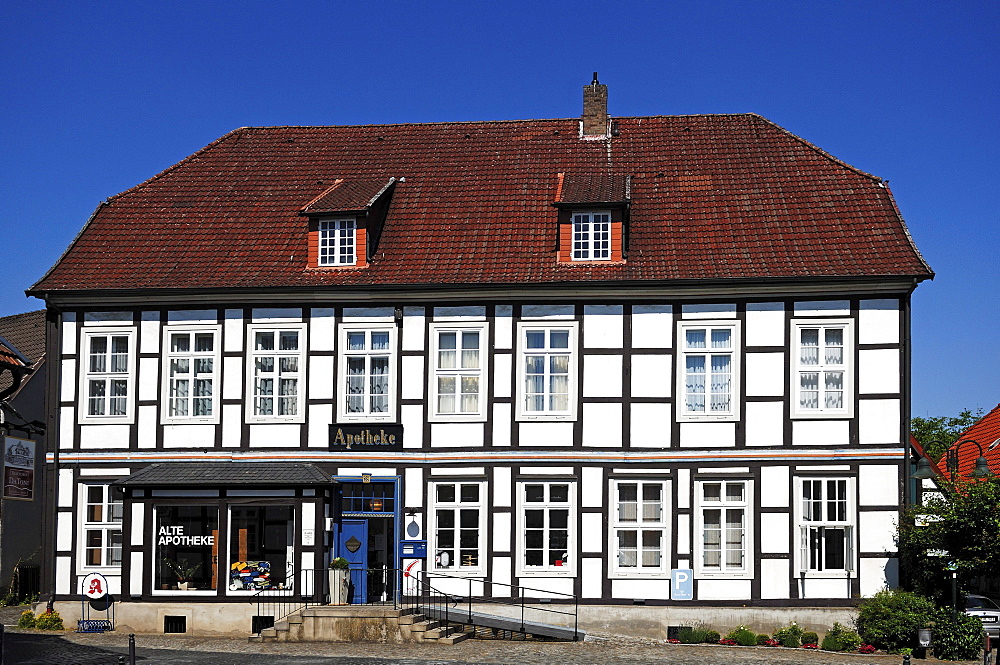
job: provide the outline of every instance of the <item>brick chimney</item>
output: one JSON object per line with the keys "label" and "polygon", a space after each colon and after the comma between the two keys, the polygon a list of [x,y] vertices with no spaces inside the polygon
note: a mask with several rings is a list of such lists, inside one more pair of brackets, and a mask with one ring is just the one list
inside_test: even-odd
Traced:
{"label": "brick chimney", "polygon": [[608,97],[607,86],[599,83],[597,73],[595,71],[591,85],[584,86],[583,93],[582,136],[605,136],[608,131],[607,95]]}

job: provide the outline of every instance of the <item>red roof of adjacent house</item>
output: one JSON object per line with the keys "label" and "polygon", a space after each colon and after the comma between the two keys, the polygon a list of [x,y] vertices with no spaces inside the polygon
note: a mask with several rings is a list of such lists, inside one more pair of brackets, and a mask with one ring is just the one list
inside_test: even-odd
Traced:
{"label": "red roof of adjacent house", "polygon": [[[617,118],[618,135],[606,140],[580,139],[577,119],[357,126],[244,128],[231,132],[175,166],[102,204],[61,259],[32,289],[32,293],[85,290],[438,284],[493,284],[888,276],[929,277],[932,273],[915,248],[885,183],[836,159],[758,115],[742,114]],[[561,172],[579,181],[588,174],[609,174],[630,177],[629,257],[622,263],[576,265],[557,262],[557,190]],[[366,269],[310,270],[307,265],[307,223],[301,212],[306,205],[354,205],[371,191],[370,183],[386,182],[397,177],[379,245]],[[345,190],[330,189],[340,179]]]}
{"label": "red roof of adjacent house", "polygon": [[967,476],[973,469],[980,452],[975,445],[969,444],[961,445],[963,441],[970,439],[979,443],[983,450],[983,454],[992,472],[996,475],[1000,475],[1000,403],[997,406],[963,433],[950,449],[957,451],[959,461],[958,472],[960,476]]}
{"label": "red roof of adjacent house", "polygon": [[[45,356],[45,309],[30,312],[0,317],[0,337],[6,344],[0,341],[0,363],[7,363],[18,366],[27,366],[36,367]],[[0,391],[12,385],[12,378],[10,372],[0,372]],[[23,363],[22,357],[29,361]]]}

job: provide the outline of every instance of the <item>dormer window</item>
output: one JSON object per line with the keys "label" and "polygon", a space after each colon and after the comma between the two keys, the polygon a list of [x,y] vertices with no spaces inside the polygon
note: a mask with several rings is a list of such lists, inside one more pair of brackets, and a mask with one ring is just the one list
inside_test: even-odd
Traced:
{"label": "dormer window", "polygon": [[318,226],[318,266],[351,266],[357,264],[357,223],[355,219],[337,219],[335,220],[320,220]]}
{"label": "dormer window", "polygon": [[574,213],[572,219],[573,246],[572,261],[611,260],[611,214],[608,210],[603,212],[582,212]]}

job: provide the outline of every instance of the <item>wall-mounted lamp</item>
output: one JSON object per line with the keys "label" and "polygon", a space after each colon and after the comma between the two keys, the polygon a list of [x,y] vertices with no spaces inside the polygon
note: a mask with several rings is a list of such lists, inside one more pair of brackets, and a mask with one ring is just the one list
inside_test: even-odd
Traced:
{"label": "wall-mounted lamp", "polygon": [[[952,482],[959,469],[959,462],[958,451],[965,443],[972,443],[977,447],[979,454],[975,461],[974,468],[968,475],[972,478],[988,478],[994,476],[985,457],[982,446],[974,440],[965,439],[949,447],[946,453],[946,466]],[[918,462],[916,471],[911,477],[915,479],[933,479],[937,475],[926,457],[922,456]],[[927,445],[945,442],[933,441]]]}

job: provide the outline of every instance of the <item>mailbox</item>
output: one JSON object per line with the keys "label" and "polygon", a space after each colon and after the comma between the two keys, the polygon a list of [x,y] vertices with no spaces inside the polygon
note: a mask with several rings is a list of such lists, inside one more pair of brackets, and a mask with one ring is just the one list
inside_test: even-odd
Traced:
{"label": "mailbox", "polygon": [[405,559],[415,559],[426,558],[427,554],[427,540],[403,540],[399,542],[399,557]]}

